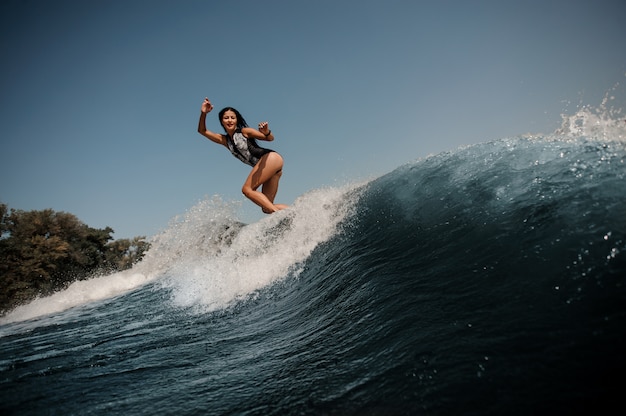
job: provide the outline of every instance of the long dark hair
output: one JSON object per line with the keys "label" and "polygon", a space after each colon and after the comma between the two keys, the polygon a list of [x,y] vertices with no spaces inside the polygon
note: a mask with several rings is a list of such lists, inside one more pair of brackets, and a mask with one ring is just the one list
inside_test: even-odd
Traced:
{"label": "long dark hair", "polygon": [[235,113],[237,120],[237,129],[239,130],[245,127],[249,127],[247,123],[243,117],[239,112],[239,111],[231,107],[224,107],[219,113],[219,121],[223,128],[224,128],[225,132],[226,130],[223,124],[222,125],[222,120],[223,116],[226,111],[232,111]]}

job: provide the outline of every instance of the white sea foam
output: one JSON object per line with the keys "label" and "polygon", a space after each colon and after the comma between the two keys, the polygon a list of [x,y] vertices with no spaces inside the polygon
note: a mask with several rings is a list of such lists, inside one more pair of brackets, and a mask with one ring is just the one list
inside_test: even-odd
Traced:
{"label": "white sea foam", "polygon": [[[232,221],[228,229],[216,220],[212,227],[208,227],[214,234],[196,243],[192,242],[198,237],[178,240],[184,245],[177,250],[181,256],[176,262],[171,262],[162,284],[171,290],[173,304],[179,307],[191,307],[205,312],[225,307],[234,300],[250,295],[259,289],[292,274],[297,275],[301,264],[311,253],[316,246],[334,235],[341,220],[350,213],[353,198],[348,197],[349,187],[323,189],[312,191],[298,198],[292,207],[266,217],[231,234]],[[184,220],[190,229],[206,229],[206,217],[200,214],[192,214]]]}
{"label": "white sea foam", "polygon": [[67,309],[95,301],[110,298],[134,289],[146,283],[147,279],[145,275],[128,270],[126,271],[75,282],[66,289],[47,297],[39,298],[26,305],[19,306],[5,316],[0,319],[0,324],[22,321],[45,315],[61,312]]}
{"label": "white sea foam", "polygon": [[225,306],[232,301],[297,271],[298,264],[305,260],[317,245],[332,236],[341,220],[349,213],[351,204],[346,194],[355,185],[342,188],[330,188],[311,191],[297,199],[292,207],[268,216],[257,222],[246,226],[237,220],[235,213],[239,203],[222,201],[218,196],[200,201],[183,215],[173,219],[167,229],[151,239],[151,247],[142,261],[129,270],[75,282],[66,289],[47,297],[43,297],[18,307],[0,319],[0,324],[22,321],[60,312],[78,306],[128,293],[150,282],[160,282],[162,287],[171,290],[172,302],[177,307],[196,307],[202,310],[212,310]]}

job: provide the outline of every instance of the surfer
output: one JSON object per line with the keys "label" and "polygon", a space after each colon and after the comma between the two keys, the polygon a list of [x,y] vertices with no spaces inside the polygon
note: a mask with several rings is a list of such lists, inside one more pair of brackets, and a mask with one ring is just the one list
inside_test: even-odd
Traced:
{"label": "surfer", "polygon": [[[245,196],[257,205],[261,207],[263,212],[269,214],[288,207],[283,204],[274,204],[274,200],[278,190],[279,181],[282,174],[283,158],[275,151],[258,146],[256,140],[273,141],[274,136],[267,122],[258,123],[258,130],[248,126],[245,120],[237,110],[231,107],[226,107],[219,112],[219,120],[226,134],[214,133],[206,128],[206,115],[213,110],[213,106],[207,97],[202,104],[198,128],[198,132],[209,140],[227,147],[232,154],[244,163],[253,167],[241,190]],[[261,192],[256,190],[261,186]]]}

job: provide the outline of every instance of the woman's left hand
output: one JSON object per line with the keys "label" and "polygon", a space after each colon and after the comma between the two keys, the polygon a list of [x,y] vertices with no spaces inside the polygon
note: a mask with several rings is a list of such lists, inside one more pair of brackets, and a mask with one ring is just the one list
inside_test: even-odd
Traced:
{"label": "woman's left hand", "polygon": [[262,134],[267,135],[269,134],[269,130],[270,131],[268,122],[262,122],[258,124],[258,129]]}

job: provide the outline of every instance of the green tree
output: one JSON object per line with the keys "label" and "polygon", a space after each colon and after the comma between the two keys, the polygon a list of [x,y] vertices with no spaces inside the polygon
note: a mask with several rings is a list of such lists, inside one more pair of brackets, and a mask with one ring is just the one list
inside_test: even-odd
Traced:
{"label": "green tree", "polygon": [[144,253],[149,247],[149,243],[143,241],[144,237],[137,237],[132,240],[121,240],[111,242],[113,230],[109,227],[98,229],[87,226],[72,214],[50,210],[35,211],[9,210],[6,204],[0,204],[0,311],[6,310],[18,304],[41,295],[45,296],[64,288],[75,280],[87,278],[98,272],[122,270],[130,267],[141,259]]}
{"label": "green tree", "polygon": [[131,239],[121,239],[113,241],[107,244],[106,258],[106,262],[112,271],[124,270],[129,268],[141,260],[151,244],[145,241],[145,237],[142,236]]}

